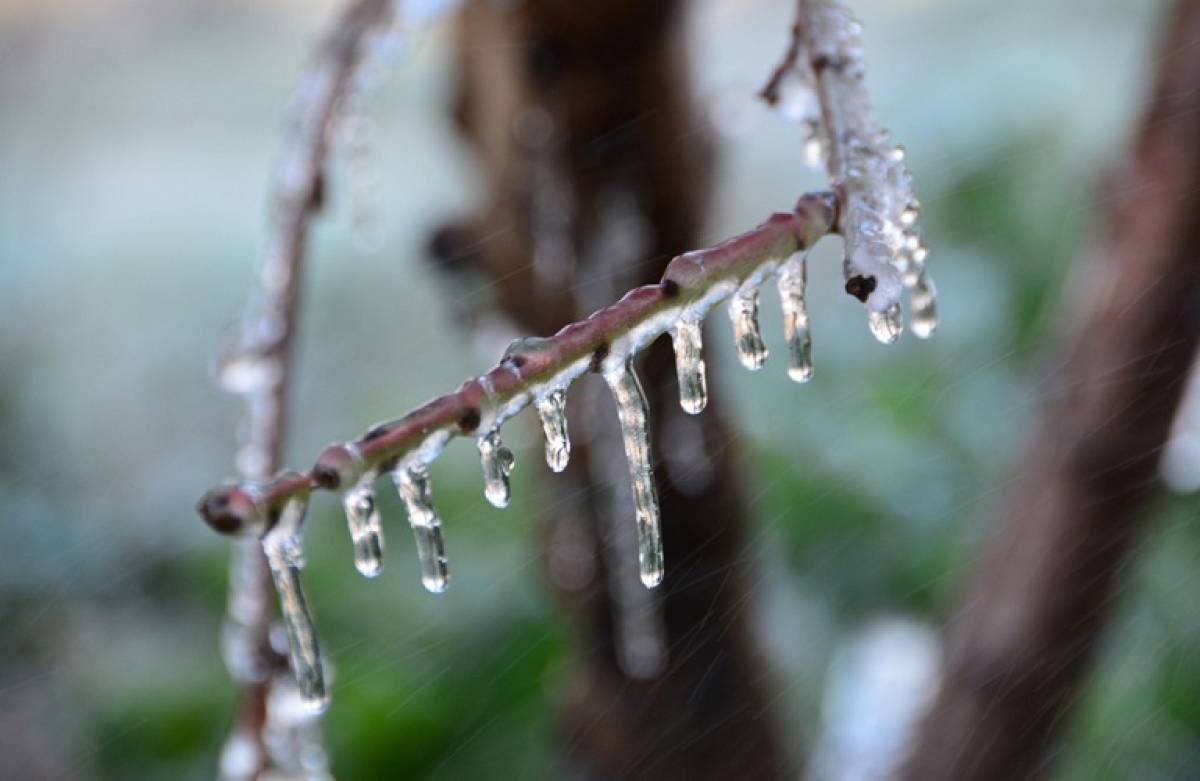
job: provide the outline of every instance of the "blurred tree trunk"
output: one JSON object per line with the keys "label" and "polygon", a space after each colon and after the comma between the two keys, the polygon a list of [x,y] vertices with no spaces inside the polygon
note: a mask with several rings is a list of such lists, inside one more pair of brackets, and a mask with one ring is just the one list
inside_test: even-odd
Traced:
{"label": "blurred tree trunk", "polygon": [[[449,271],[486,278],[495,305],[524,332],[546,335],[614,300],[633,286],[655,282],[672,256],[697,246],[710,186],[711,148],[690,103],[682,3],[671,0],[616,0],[604,3],[538,0],[509,4],[477,0],[462,9],[459,27],[460,90],[454,112],[458,126],[478,152],[486,179],[486,202],[478,218],[440,230],[433,242],[433,256]],[[639,582],[630,487],[613,406],[603,381],[578,384],[567,401],[575,448],[567,471],[544,485],[548,568],[573,626],[575,661],[563,702],[561,775],[568,778],[795,778],[794,762],[769,707],[768,679],[750,627],[749,599],[743,566],[744,506],[718,404],[694,419],[680,410],[671,347],[664,339],[644,354],[637,367],[649,400],[667,568],[664,584],[650,592]]]}
{"label": "blurred tree trunk", "polygon": [[1200,53],[1200,1],[1182,0],[1172,13],[1153,92],[1127,164],[1111,180],[1105,193],[1106,213],[1099,243],[1067,277],[1066,297],[1073,314],[1041,423],[1020,462],[1018,480],[974,581],[950,626],[947,676],[904,777],[913,781],[948,779],[1024,779],[1044,775],[1096,648],[1128,557],[1133,551],[1159,485],[1158,462],[1196,350],[1200,310]]}

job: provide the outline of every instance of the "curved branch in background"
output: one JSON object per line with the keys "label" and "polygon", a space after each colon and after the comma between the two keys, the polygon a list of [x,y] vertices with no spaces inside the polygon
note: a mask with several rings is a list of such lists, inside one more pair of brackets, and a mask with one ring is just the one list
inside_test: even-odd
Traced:
{"label": "curved branch in background", "polygon": [[1053,390],[1019,467],[1020,475],[975,580],[948,628],[949,657],[943,685],[903,777],[915,781],[950,779],[1023,779],[1044,775],[1098,644],[1120,581],[1119,572],[1132,553],[1159,486],[1158,463],[1197,348],[1197,295],[1200,272],[1200,52],[1200,1],[1184,0],[1176,5],[1163,47],[1154,91],[1127,163],[1107,186],[1107,217],[1100,242],[1067,277],[1067,297],[1075,309]]}
{"label": "curved branch in background", "polygon": [[[332,126],[364,57],[368,39],[391,25],[394,0],[355,0],[340,14],[312,57],[292,100],[270,196],[269,216],[254,297],[222,356],[218,379],[226,390],[246,397],[247,407],[235,463],[242,480],[265,481],[281,467],[286,428],[286,406],[291,374],[291,350],[296,318],[296,306],[309,223],[320,208]],[[273,620],[271,574],[262,547],[251,539],[235,545],[232,556],[227,618],[221,641],[227,667],[239,687],[239,709],[222,754],[220,773],[226,778],[255,778],[265,772],[320,772],[324,762],[319,729],[310,714],[289,706],[288,688],[293,686],[284,650],[272,645],[270,633]]]}

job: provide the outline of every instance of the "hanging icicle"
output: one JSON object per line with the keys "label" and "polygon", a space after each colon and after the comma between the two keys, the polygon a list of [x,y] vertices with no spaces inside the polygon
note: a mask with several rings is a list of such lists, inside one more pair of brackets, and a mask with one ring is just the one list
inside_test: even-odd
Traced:
{"label": "hanging icicle", "polygon": [[376,577],[382,570],[384,545],[382,529],[374,489],[374,484],[379,474],[374,470],[368,470],[354,486],[343,495],[343,504],[354,549],[354,561],[357,569],[364,577]]}
{"label": "hanging icicle", "polygon": [[449,577],[441,522],[433,506],[427,471],[424,466],[401,467],[393,471],[393,479],[406,510],[414,535],[421,571],[422,583],[430,593],[441,593],[447,588]]}
{"label": "hanging icicle", "polygon": [[478,444],[485,484],[485,496],[493,506],[504,509],[509,504],[511,493],[509,477],[516,461],[512,451],[501,441],[498,429],[490,432],[479,439]]}
{"label": "hanging icicle", "polygon": [[706,366],[703,358],[702,337],[702,329],[703,321],[701,317],[685,314],[677,323],[672,335],[675,354],[681,406],[689,414],[699,414],[707,404]]}
{"label": "hanging icicle", "polygon": [[806,259],[804,253],[799,253],[787,261],[780,269],[777,281],[784,321],[784,333],[789,352],[788,374],[795,382],[806,383],[812,378],[814,370],[811,353],[811,340],[806,302]]}
{"label": "hanging icicle", "polygon": [[646,398],[629,357],[617,368],[605,373],[604,377],[610,387],[616,404],[629,471],[638,532],[640,573],[643,583],[650,588],[661,583],[664,574],[659,505],[652,469],[648,427],[648,412]]}
{"label": "hanging icicle", "polygon": [[733,326],[735,347],[739,359],[743,366],[751,370],[759,370],[763,365],[768,355],[768,351],[760,331],[758,320],[758,290],[756,286],[744,285],[730,300],[728,310]]}
{"label": "hanging icicle", "polygon": [[545,440],[545,456],[547,464],[551,470],[557,473],[565,470],[568,464],[571,448],[565,411],[566,390],[561,388],[552,391],[538,398],[536,402],[537,412],[541,421]]}
{"label": "hanging icicle", "polygon": [[307,496],[292,498],[284,507],[277,523],[262,539],[263,550],[269,565],[279,600],[282,618],[287,637],[289,657],[303,703],[312,713],[322,712],[328,704],[321,656],[314,622],[305,595],[300,574],[304,564],[304,558],[300,528],[307,509]]}

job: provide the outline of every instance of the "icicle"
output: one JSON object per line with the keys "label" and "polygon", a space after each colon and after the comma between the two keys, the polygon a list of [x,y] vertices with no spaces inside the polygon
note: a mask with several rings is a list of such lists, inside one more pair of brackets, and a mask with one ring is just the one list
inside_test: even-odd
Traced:
{"label": "icicle", "polygon": [[304,557],[300,535],[300,526],[307,508],[307,499],[295,498],[287,503],[276,526],[263,537],[262,544],[279,598],[281,613],[288,641],[291,664],[303,703],[313,713],[322,712],[328,704],[320,652],[314,623],[304,592],[300,572],[304,565]]}
{"label": "icicle", "polygon": [[699,414],[707,404],[706,369],[702,353],[702,318],[685,316],[678,321],[672,335],[675,354],[681,406],[689,414]]}
{"label": "icicle", "polygon": [[378,471],[370,470],[362,476],[357,484],[343,495],[343,504],[353,545],[355,565],[358,571],[365,577],[375,577],[382,571],[384,543],[379,514],[376,503],[373,485],[378,476]]}
{"label": "icicle", "polygon": [[422,582],[427,590],[433,593],[441,593],[447,588],[449,576],[441,522],[433,506],[427,471],[423,466],[399,467],[393,472],[393,478],[407,513],[410,524],[413,530],[421,569]]}
{"label": "icicle", "polygon": [[877,340],[885,344],[889,344],[896,341],[903,329],[900,304],[896,303],[882,311],[868,310],[868,323],[871,331]]}
{"label": "icicle", "polygon": [[548,466],[553,472],[562,472],[567,467],[571,448],[565,412],[565,389],[557,389],[536,400],[537,412],[541,421],[545,438],[545,455]]}
{"label": "icicle", "polygon": [[936,303],[936,290],[931,279],[922,270],[916,281],[909,290],[911,313],[911,327],[914,334],[920,338],[929,338],[937,328],[938,322]]}
{"label": "icicle", "polygon": [[640,573],[643,583],[648,587],[658,586],[663,576],[663,559],[658,500],[652,470],[648,426],[648,410],[645,396],[630,357],[620,367],[605,374],[605,378],[611,389],[616,404],[631,481],[632,493],[638,532]]}
{"label": "icicle", "polygon": [[747,287],[739,290],[731,299],[728,312],[733,323],[735,345],[739,359],[747,369],[756,370],[762,367],[768,355],[768,351],[760,332],[758,321],[758,289],[753,287]]}
{"label": "icicle", "polygon": [[491,504],[499,508],[506,507],[510,500],[510,483],[509,476],[516,461],[511,450],[501,441],[498,430],[494,430],[477,440],[485,482],[485,496]]}
{"label": "icicle", "polygon": [[798,254],[784,264],[779,273],[778,286],[784,320],[784,332],[789,348],[789,359],[788,374],[795,382],[808,382],[813,376],[813,366],[811,354],[811,340],[805,295],[806,289],[806,262],[803,254]]}

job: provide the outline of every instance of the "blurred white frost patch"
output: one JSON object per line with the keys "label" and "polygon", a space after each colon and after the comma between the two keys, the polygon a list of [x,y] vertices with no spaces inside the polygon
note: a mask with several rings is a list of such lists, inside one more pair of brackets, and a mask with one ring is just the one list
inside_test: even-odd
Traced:
{"label": "blurred white frost patch", "polygon": [[1163,482],[1172,490],[1183,493],[1200,490],[1200,374],[1197,370],[1197,362],[1194,358],[1189,379],[1172,425],[1171,433],[1160,464],[1160,472]]}
{"label": "blurred white frost patch", "polygon": [[942,652],[937,632],[927,625],[910,619],[884,617],[873,622],[839,649],[832,662],[823,704],[823,724],[809,776],[810,781],[874,781],[893,778],[905,759],[916,727],[937,693]]}

